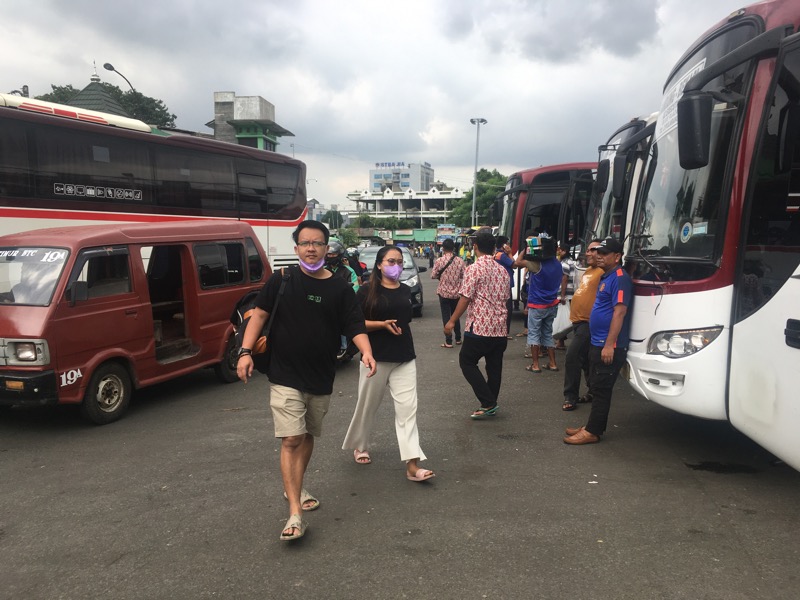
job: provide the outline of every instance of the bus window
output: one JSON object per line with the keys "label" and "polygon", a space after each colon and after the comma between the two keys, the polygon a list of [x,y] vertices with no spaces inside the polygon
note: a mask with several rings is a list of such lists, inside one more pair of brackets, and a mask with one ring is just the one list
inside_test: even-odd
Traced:
{"label": "bus window", "polygon": [[280,212],[284,208],[292,203],[299,185],[300,170],[295,166],[267,163],[267,212],[274,213]]}
{"label": "bus window", "polygon": [[746,229],[745,252],[742,275],[737,289],[737,315],[740,320],[767,303],[796,270],[800,261],[800,193],[800,98],[800,47],[786,54],[781,73],[775,78],[778,82],[769,114],[766,119],[754,175],[756,182],[749,197],[750,213]]}
{"label": "bus window", "polygon": [[236,209],[233,163],[232,158],[216,155],[204,155],[197,153],[172,149],[158,149],[156,156],[156,185],[158,192],[158,204],[164,206],[180,207],[200,210],[201,214],[232,210]]}
{"label": "bus window", "polygon": [[38,197],[54,197],[65,201],[74,200],[125,203],[151,203],[150,183],[152,178],[149,155],[145,146],[127,139],[101,135],[93,135],[52,127],[35,127],[34,131],[38,168],[36,187]]}
{"label": "bus window", "polygon": [[24,127],[21,123],[0,119],[0,127],[4,131],[0,139],[0,196],[30,196],[31,192],[30,179],[30,171],[28,163],[28,145]]}

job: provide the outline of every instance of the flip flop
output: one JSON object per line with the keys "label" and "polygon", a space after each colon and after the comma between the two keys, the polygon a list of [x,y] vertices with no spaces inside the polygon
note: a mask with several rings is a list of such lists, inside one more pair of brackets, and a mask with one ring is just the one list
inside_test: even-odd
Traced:
{"label": "flip flop", "polygon": [[533,373],[540,373],[543,371],[540,369],[534,368],[533,365],[529,365],[525,367],[526,370]]}
{"label": "flip flop", "polygon": [[572,411],[576,409],[576,402],[572,400],[565,400],[562,406],[562,410],[565,411]]}
{"label": "flip flop", "polygon": [[462,341],[460,340],[458,340],[454,343],[457,345],[461,345],[462,343]]}
{"label": "flip flop", "polygon": [[453,345],[451,344],[444,343],[439,347],[444,348],[453,348]]}
{"label": "flip flop", "polygon": [[480,408],[475,411],[470,415],[472,419],[482,419],[486,417],[495,416],[498,409],[497,405],[490,408]]}
{"label": "flip flop", "polygon": [[421,468],[418,468],[417,473],[413,476],[406,473],[407,479],[411,481],[418,482],[422,482],[431,479],[436,476],[433,471]]}
{"label": "flip flop", "polygon": [[542,368],[542,369],[550,371],[559,371],[559,369],[556,365],[556,367],[551,367],[548,365],[544,365]]}
{"label": "flip flop", "polygon": [[361,451],[356,449],[354,452],[354,459],[357,464],[364,465],[369,464],[372,462],[368,451]]}
{"label": "flip flop", "polygon": [[[300,497],[302,510],[307,512],[315,510],[320,507],[320,502],[314,497],[305,489],[302,489]],[[283,493],[284,498],[288,500],[286,492]],[[312,502],[311,506],[306,506],[306,502]]]}
{"label": "flip flop", "polygon": [[[285,527],[282,529],[279,540],[284,541],[292,541],[301,538],[305,533],[308,524],[302,520],[301,515],[291,515],[287,521]],[[291,531],[293,529],[297,529],[296,533],[286,535],[287,530]]]}
{"label": "flip flop", "polygon": [[527,337],[527,332],[521,332],[517,334],[516,333],[516,337]]}

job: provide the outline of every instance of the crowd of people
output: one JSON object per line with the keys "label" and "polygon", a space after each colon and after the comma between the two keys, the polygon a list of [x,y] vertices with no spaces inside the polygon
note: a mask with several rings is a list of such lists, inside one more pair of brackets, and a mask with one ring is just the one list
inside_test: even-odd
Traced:
{"label": "crowd of people", "polygon": [[[275,434],[281,441],[280,468],[290,515],[279,537],[286,542],[304,536],[307,526],[302,513],[317,509],[321,502],[304,488],[304,478],[329,405],[336,371],[336,357],[344,339],[352,341],[361,356],[356,407],[341,448],[353,451],[353,460],[360,465],[371,464],[370,447],[377,411],[387,390],[394,403],[396,437],[407,480],[419,483],[429,482],[436,474],[418,464],[425,459],[416,418],[418,405],[416,356],[411,329],[410,289],[399,281],[404,256],[396,245],[383,246],[365,283],[342,262],[343,249],[321,222],[303,221],[292,234],[300,265],[288,269],[288,277],[277,272],[260,291],[239,352],[237,374],[246,384],[253,372],[252,349],[267,320],[271,319],[267,373]],[[440,256],[430,247],[431,278],[438,280],[437,290],[443,323],[444,349],[460,346],[459,367],[479,406],[468,415],[475,420],[490,419],[498,413],[504,355],[511,335],[511,298],[516,267],[523,267],[527,275],[527,342],[530,352],[529,372],[558,371],[553,325],[559,306],[566,306],[574,266],[563,251],[547,257],[521,252],[513,258],[506,238],[493,236],[488,230],[480,230],[468,241],[471,264],[458,254],[452,240],[443,241]],[[632,297],[632,282],[621,265],[622,246],[616,239],[592,240],[586,251],[586,270],[575,289],[569,307],[571,341],[567,349],[564,367],[564,411],[574,410],[579,402],[592,402],[587,424],[565,430],[564,444],[583,445],[599,442],[607,425],[613,386],[626,359],[629,326],[627,313]],[[580,396],[581,375],[586,376],[588,392]],[[485,375],[478,365],[483,358]]]}

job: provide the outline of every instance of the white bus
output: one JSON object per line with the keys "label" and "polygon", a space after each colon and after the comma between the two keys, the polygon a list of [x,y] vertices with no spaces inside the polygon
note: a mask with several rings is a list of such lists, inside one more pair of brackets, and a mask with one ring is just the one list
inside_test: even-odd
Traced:
{"label": "white bus", "polygon": [[625,259],[630,266],[635,287],[628,357],[631,384],[642,395],[673,410],[705,418],[729,420],[732,425],[795,468],[800,469],[800,273],[800,32],[800,5],[794,0],[771,0],[736,11],[707,32],[684,54],[668,77],[647,166],[647,176],[633,210],[633,232]]}

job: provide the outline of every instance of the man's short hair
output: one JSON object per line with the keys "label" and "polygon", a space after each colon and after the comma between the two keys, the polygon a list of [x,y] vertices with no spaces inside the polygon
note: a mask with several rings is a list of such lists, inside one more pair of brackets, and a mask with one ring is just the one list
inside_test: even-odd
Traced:
{"label": "man's short hair", "polygon": [[446,251],[451,252],[455,249],[455,244],[453,240],[449,238],[446,238],[442,243],[442,247],[443,251]]}
{"label": "man's short hair", "polygon": [[330,235],[330,231],[323,223],[313,220],[305,220],[299,224],[295,231],[292,233],[292,237],[296,245],[298,242],[300,232],[307,228],[317,229],[323,233],[325,242],[327,245]]}
{"label": "man's short hair", "polygon": [[475,244],[480,252],[485,255],[491,255],[495,249],[495,238],[492,236],[491,231],[478,231],[475,237]]}

